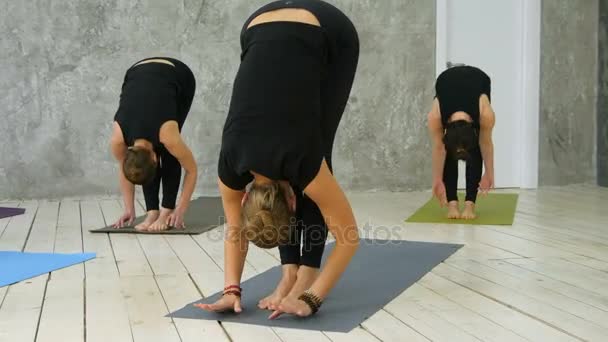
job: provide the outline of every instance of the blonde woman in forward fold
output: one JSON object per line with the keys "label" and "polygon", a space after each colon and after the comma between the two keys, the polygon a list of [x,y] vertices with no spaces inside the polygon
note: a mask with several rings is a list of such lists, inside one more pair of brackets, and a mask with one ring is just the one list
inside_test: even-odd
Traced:
{"label": "blonde woman in forward fold", "polygon": [[[283,313],[305,316],[315,313],[341,276],[357,249],[359,241],[357,226],[348,200],[333,175],[331,159],[334,138],[351,90],[358,62],[359,44],[355,27],[343,13],[330,4],[315,0],[275,1],[256,11],[245,23],[241,34],[242,60],[234,85],[230,109],[224,128],[219,163],[219,184],[227,220],[228,232],[225,244],[225,295],[216,303],[199,307],[210,311],[241,310],[241,277],[249,242],[263,248],[280,247],[283,276],[274,292],[259,300],[258,308],[275,311],[269,317],[274,318]],[[323,269],[320,268],[328,230],[335,236],[337,246],[328,257]]]}

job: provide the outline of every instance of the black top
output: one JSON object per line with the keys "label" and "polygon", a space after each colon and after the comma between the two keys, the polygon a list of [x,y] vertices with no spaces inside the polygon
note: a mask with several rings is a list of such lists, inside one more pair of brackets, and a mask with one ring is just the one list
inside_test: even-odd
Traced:
{"label": "black top", "polygon": [[326,61],[326,39],[322,28],[309,24],[286,22],[272,22],[253,26],[244,33],[244,43],[240,66],[234,84],[229,112],[224,126],[218,166],[218,174],[223,183],[234,190],[242,190],[253,179],[250,170],[274,180],[286,180],[303,190],[319,171],[322,161],[320,85]]}
{"label": "black top", "polygon": [[446,70],[437,78],[436,85],[436,96],[439,100],[442,122],[444,126],[448,123],[450,116],[456,112],[462,111],[471,116],[474,126],[479,129],[480,123],[479,99],[482,94],[486,94],[491,100],[491,81],[488,75],[478,68],[471,66],[457,66]]}
{"label": "black top", "polygon": [[123,137],[127,146],[132,146],[136,139],[145,139],[151,142],[155,149],[160,148],[159,135],[161,126],[166,122],[172,120],[177,121],[177,103],[178,83],[174,67],[164,63],[153,62],[134,66],[129,69],[125,76],[120,97],[120,104],[114,119],[120,126],[123,133]]}

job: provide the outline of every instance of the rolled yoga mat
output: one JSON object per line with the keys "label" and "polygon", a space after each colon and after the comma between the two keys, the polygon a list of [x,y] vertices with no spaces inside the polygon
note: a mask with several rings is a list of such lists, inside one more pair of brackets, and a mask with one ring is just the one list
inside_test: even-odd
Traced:
{"label": "rolled yoga mat", "polygon": [[[193,306],[196,303],[213,303],[222,296],[222,290],[202,300],[198,300],[168,315],[168,317],[196,319],[227,322],[235,322],[256,325],[311,330],[347,332],[355,328],[366,319],[381,309],[406,289],[459,249],[463,245],[393,240],[374,240],[362,239],[360,246],[344,274],[324,302],[319,312],[311,317],[301,318],[285,314],[274,320],[268,320],[271,311],[262,310],[257,307],[258,301],[268,295],[273,291],[281,277],[281,267],[277,266],[242,283],[243,294],[242,301],[243,310],[240,314],[230,313],[211,313]],[[327,245],[324,255],[324,261],[334,247],[334,242]]]}
{"label": "rolled yoga mat", "polygon": [[133,228],[145,219],[145,215],[136,218],[135,222],[130,226],[116,229],[110,225],[103,228],[90,230],[90,232],[97,233],[123,233],[146,234],[190,234],[194,235],[203,233],[223,224],[224,220],[223,205],[220,197],[202,197],[192,200],[184,217],[185,229],[170,228],[164,231],[154,232],[138,231]]}
{"label": "rolled yoga mat", "polygon": [[[483,225],[512,225],[517,205],[518,194],[502,193],[490,193],[486,195],[478,195],[476,202],[476,212],[477,218],[472,220],[456,219],[449,219],[446,217],[447,213],[447,208],[441,208],[436,198],[432,198],[422,207],[407,219],[406,222],[417,223],[437,223],[460,224]],[[465,195],[461,193],[459,195],[459,200],[462,209]]]}
{"label": "rolled yoga mat", "polygon": [[24,214],[25,210],[26,209],[22,208],[1,207],[0,208],[0,219],[19,215]]}

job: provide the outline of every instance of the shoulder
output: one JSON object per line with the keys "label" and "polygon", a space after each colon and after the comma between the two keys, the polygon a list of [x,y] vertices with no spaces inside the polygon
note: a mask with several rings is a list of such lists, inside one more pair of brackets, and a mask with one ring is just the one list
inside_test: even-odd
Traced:
{"label": "shoulder", "polygon": [[118,121],[114,121],[112,124],[112,128],[111,141],[114,144],[123,144],[126,142],[125,141],[122,129]]}
{"label": "shoulder", "polygon": [[159,142],[166,146],[167,145],[171,145],[177,143],[181,141],[181,137],[178,124],[175,120],[170,120],[163,123],[160,128],[159,133]]}

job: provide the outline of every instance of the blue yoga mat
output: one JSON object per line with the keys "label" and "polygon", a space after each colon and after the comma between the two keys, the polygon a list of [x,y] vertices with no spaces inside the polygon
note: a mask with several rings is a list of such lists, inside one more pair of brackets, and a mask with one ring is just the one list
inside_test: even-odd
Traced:
{"label": "blue yoga mat", "polygon": [[12,251],[0,251],[0,288],[27,279],[31,278],[92,259],[96,257],[95,253],[62,254],[44,253],[28,253]]}

